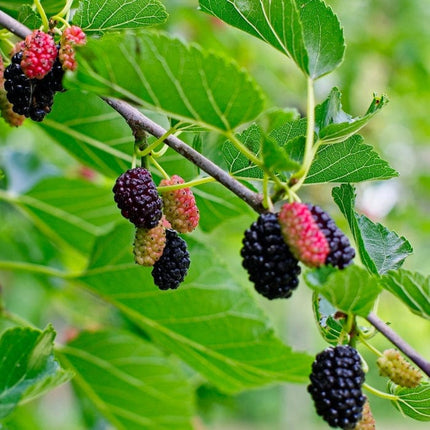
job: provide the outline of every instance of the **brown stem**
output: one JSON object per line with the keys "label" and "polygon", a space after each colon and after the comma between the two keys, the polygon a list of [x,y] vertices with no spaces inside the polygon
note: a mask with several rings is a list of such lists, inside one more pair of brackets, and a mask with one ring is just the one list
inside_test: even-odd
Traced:
{"label": "brown stem", "polygon": [[430,377],[430,363],[423,359],[418,353],[393,330],[386,324],[381,320],[373,312],[368,315],[367,320],[382,334],[389,340],[424,372],[428,376]]}
{"label": "brown stem", "polygon": [[[256,211],[260,213],[264,211],[262,204],[262,196],[252,191],[243,185],[214,163],[192,148],[174,135],[170,135],[163,141],[170,147],[207,173],[235,194],[249,205]],[[138,110],[122,100],[111,98],[103,98],[107,103],[125,118],[127,122],[132,129],[137,126],[142,128],[149,133],[157,138],[166,134],[166,130],[148,118]]]}

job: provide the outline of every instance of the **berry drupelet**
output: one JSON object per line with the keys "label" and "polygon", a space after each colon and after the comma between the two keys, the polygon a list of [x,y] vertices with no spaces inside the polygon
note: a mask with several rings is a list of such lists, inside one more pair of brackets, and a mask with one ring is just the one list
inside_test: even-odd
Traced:
{"label": "berry drupelet", "polygon": [[190,259],[186,243],[183,239],[179,237],[176,231],[169,229],[166,232],[166,241],[163,253],[161,257],[153,266],[152,275],[155,283],[161,290],[176,289],[183,281],[188,271],[190,264]]}
{"label": "berry drupelet", "polygon": [[362,369],[360,357],[357,351],[350,346],[344,345],[343,346],[331,347],[318,354],[312,366],[312,371],[310,377],[311,384],[307,388],[312,397],[318,414],[332,427],[339,427],[343,429],[354,429],[362,417],[364,403],[366,399],[362,392],[362,385],[364,382],[364,373]]}
{"label": "berry drupelet", "polygon": [[287,298],[291,296],[293,291],[298,285],[298,276],[301,270],[296,259],[292,254],[283,239],[278,221],[278,215],[274,213],[264,213],[258,218],[245,233],[241,255],[243,259],[242,265],[248,272],[250,281],[254,283],[255,289],[261,294],[269,299],[282,298]]}
{"label": "berry drupelet", "polygon": [[122,215],[139,228],[151,229],[157,226],[162,216],[162,201],[158,194],[157,189],[148,170],[141,167],[136,167],[125,172],[117,179],[113,189],[114,195],[114,199],[121,211]]}

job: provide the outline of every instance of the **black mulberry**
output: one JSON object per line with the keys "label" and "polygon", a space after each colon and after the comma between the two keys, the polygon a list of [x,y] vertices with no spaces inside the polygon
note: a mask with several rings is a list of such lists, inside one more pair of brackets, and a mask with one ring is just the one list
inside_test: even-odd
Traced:
{"label": "black mulberry", "polygon": [[137,167],[124,172],[117,180],[113,188],[114,195],[114,199],[121,211],[122,215],[139,228],[151,229],[157,226],[162,216],[162,201],[158,193],[150,173],[147,169],[141,167]]}
{"label": "black mulberry", "polygon": [[301,271],[298,261],[292,254],[282,236],[277,214],[273,213],[266,213],[260,215],[256,222],[253,223],[249,229],[245,231],[241,253],[243,260],[242,265],[248,272],[250,281],[254,283],[256,291],[269,299],[282,298],[287,298],[291,296],[293,291],[298,285],[298,276]]}
{"label": "black mulberry", "polygon": [[311,383],[308,387],[308,391],[311,395],[315,404],[317,413],[332,427],[339,427],[343,429],[354,429],[356,425],[362,417],[363,407],[366,399],[362,392],[362,385],[364,381],[364,373],[362,369],[360,357],[357,351],[353,348],[349,346],[339,346],[328,348],[317,355],[312,367],[312,372],[310,376]]}
{"label": "black mulberry", "polygon": [[186,242],[183,239],[179,237],[176,231],[169,229],[166,232],[166,244],[162,256],[154,265],[152,272],[151,271],[155,283],[161,290],[176,289],[182,282],[187,274],[190,263],[189,252],[188,254]]}
{"label": "black mulberry", "polygon": [[349,239],[347,237],[336,225],[333,219],[320,207],[308,204],[308,207],[319,229],[324,235],[329,245],[330,251],[326,259],[325,264],[343,269],[352,263],[355,256],[355,250],[350,245]]}

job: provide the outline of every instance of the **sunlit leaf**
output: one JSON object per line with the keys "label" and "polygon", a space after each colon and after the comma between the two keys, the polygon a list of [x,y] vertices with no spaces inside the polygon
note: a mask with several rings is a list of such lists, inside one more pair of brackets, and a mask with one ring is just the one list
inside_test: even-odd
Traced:
{"label": "sunlit leaf", "polygon": [[190,421],[193,413],[193,398],[192,387],[181,369],[178,361],[168,357],[150,343],[128,332],[113,329],[108,331],[91,332],[83,332],[60,351],[65,363],[76,372],[75,382],[107,419],[119,430],[166,430],[170,429],[189,430],[193,428]]}
{"label": "sunlit leaf", "polygon": [[402,269],[394,271],[390,271],[381,278],[381,285],[407,305],[412,312],[426,319],[430,319],[430,278],[428,275],[427,277],[419,273],[415,273]]}
{"label": "sunlit leaf", "polygon": [[220,258],[201,242],[189,240],[191,259],[191,270],[178,290],[161,291],[154,285],[150,273],[151,269],[139,267],[134,264],[131,251],[128,246],[132,241],[133,229],[125,224],[96,242],[92,261],[87,270],[78,279],[78,283],[117,307],[135,323],[145,330],[154,341],[178,355],[191,366],[224,391],[233,392],[277,381],[289,381],[304,382],[307,378],[312,357],[302,353],[298,353],[282,343],[274,333],[268,319],[258,307],[247,291],[237,283]]}
{"label": "sunlit leaf", "polygon": [[418,421],[430,421],[430,382],[426,382],[415,388],[406,388],[398,386],[394,384],[389,384],[389,392],[399,397],[398,401],[392,402],[395,407],[406,415]]}
{"label": "sunlit leaf", "polygon": [[139,32],[133,33],[109,34],[100,39],[90,39],[85,47],[80,49],[78,57],[79,69],[72,77],[73,84],[101,95],[118,97],[140,105],[161,111],[174,118],[192,122],[198,125],[220,130],[230,130],[245,122],[252,120],[263,110],[262,97],[259,89],[251,77],[236,64],[212,53],[207,53],[195,45],[187,46],[177,39],[161,34]]}
{"label": "sunlit leaf", "polygon": [[124,29],[130,29],[149,26],[163,23],[167,18],[167,13],[165,8],[161,2],[157,0],[130,0],[126,2],[119,0],[80,0],[79,7],[73,17],[73,23],[81,27],[86,32],[96,31],[95,32]]}
{"label": "sunlit leaf", "polygon": [[355,203],[355,189],[350,185],[343,184],[339,187],[334,188],[332,192],[334,200],[348,221],[351,230],[358,248],[361,260],[365,267],[372,273],[384,274],[390,270],[400,268],[408,255],[412,254],[413,250],[409,242],[403,237],[399,237],[396,233],[389,230],[379,223],[375,224],[366,216],[357,214],[354,209]]}

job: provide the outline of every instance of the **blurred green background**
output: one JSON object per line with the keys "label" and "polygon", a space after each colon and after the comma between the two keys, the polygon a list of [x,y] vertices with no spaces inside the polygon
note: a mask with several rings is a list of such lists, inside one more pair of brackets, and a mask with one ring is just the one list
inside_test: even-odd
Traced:
{"label": "blurred green background", "polygon": [[[405,0],[350,0],[346,1],[328,1],[343,24],[347,46],[345,61],[336,72],[317,81],[317,100],[321,102],[335,85],[343,92],[343,109],[354,116],[365,113],[374,92],[387,94],[391,102],[362,132],[365,138],[400,174],[399,178],[384,182],[367,183],[358,186],[358,205],[360,211],[407,238],[413,245],[415,252],[405,263],[405,268],[430,275],[430,249],[428,245],[430,228],[430,124],[428,120],[430,100],[430,9],[427,2],[412,2]],[[293,107],[304,113],[306,98],[306,81],[294,65],[278,52],[256,39],[227,26],[197,10],[197,0],[164,0],[170,16],[164,29],[186,41],[196,42],[209,49],[223,52],[249,71],[265,91],[268,101],[266,106]],[[215,430],[234,430],[327,429],[326,425],[316,416],[305,386],[285,385],[256,390],[230,398],[203,383],[198,390],[198,404],[199,416],[196,428]],[[60,149],[55,146],[37,125],[29,124],[13,131],[0,121],[0,164],[7,176],[0,184],[18,192],[28,188],[43,177],[61,172],[70,177],[82,177],[86,171]],[[4,284],[7,307],[41,327],[51,320],[59,331],[71,324],[83,325],[82,312],[70,313],[76,303],[82,303],[82,297],[64,296],[42,282],[25,274],[2,274],[0,280]],[[39,401],[21,408],[8,428],[53,430],[58,428],[70,430],[87,428],[90,421],[93,429],[105,429],[107,424],[99,417],[82,418],[81,409],[91,416],[86,405],[72,395],[69,387],[62,387]],[[296,348],[316,352],[325,347],[314,323],[310,304],[311,292],[304,285],[295,293],[294,301],[269,302],[261,300],[261,304],[273,318],[281,336]],[[21,215],[9,206],[1,204],[0,257],[46,261],[56,264],[56,254],[51,244]],[[380,303],[380,317],[387,321],[423,355],[430,358],[430,324],[415,316],[388,294],[383,294]],[[249,215],[228,221],[212,233],[213,239],[223,254],[231,255],[230,263],[239,270],[238,252],[243,230],[253,221]],[[428,429],[430,425],[403,418],[388,402],[370,396],[378,430]],[[330,186],[316,187],[306,188],[304,198],[321,205],[333,215],[345,230],[347,226],[330,198]],[[88,296],[86,304],[101,320],[112,317],[105,308]],[[371,370],[368,382],[384,390],[384,382]],[[381,349],[389,346],[380,336],[372,342]],[[361,349],[370,366],[374,368],[374,358]]]}

